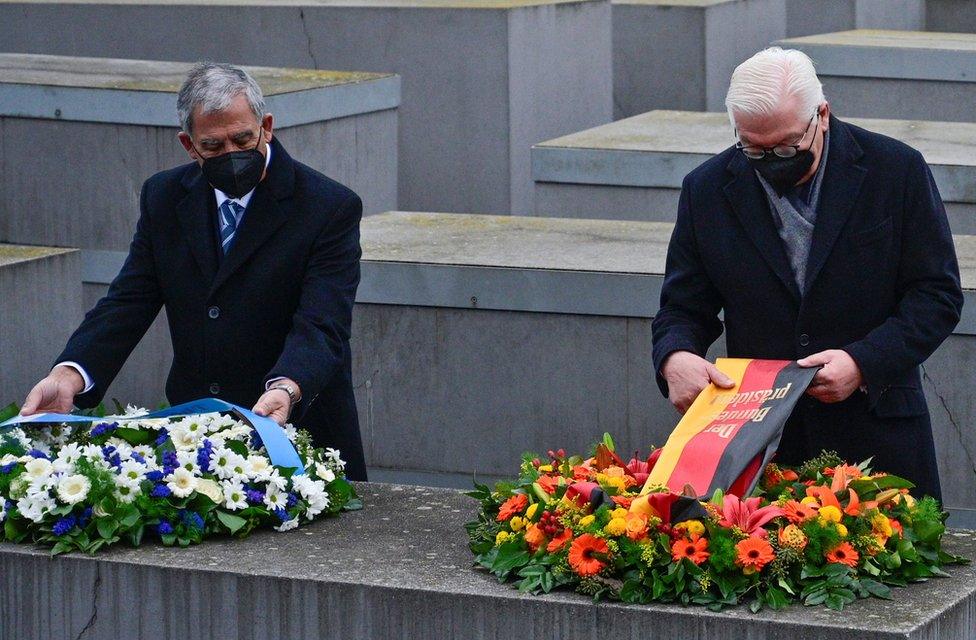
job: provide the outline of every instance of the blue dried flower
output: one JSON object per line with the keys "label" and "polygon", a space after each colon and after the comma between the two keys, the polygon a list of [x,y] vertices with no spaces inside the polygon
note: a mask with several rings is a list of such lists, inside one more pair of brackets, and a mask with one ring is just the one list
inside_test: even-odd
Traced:
{"label": "blue dried flower", "polygon": [[179,463],[177,455],[175,451],[168,451],[163,454],[163,468],[165,474],[171,474],[179,467]]}
{"label": "blue dried flower", "polygon": [[140,454],[134,451],[130,452],[130,458],[141,464],[147,464],[145,458]]}
{"label": "blue dried flower", "polygon": [[274,514],[283,522],[289,520],[289,516],[286,510],[279,508],[274,511]]}
{"label": "blue dried flower", "polygon": [[153,482],[158,482],[162,480],[164,476],[163,472],[158,470],[153,470],[146,473],[146,478]]}
{"label": "blue dried flower", "polygon": [[9,474],[16,466],[19,463],[15,461],[6,465],[0,466],[0,473],[5,474]]}
{"label": "blue dried flower", "polygon": [[37,449],[32,449],[26,454],[33,458],[40,459],[45,459],[50,460],[50,457],[41,451]]}
{"label": "blue dried flower", "polygon": [[157,531],[159,535],[168,535],[173,533],[174,529],[172,525],[167,520],[162,520],[157,526]]}
{"label": "blue dried flower", "polygon": [[161,445],[165,443],[169,437],[168,430],[166,429],[161,429],[160,434],[155,441],[155,443],[157,446]]}
{"label": "blue dried flower", "polygon": [[114,446],[103,446],[102,451],[104,459],[111,465],[119,469],[121,465],[120,455]]}
{"label": "blue dried flower", "polygon": [[264,497],[264,492],[260,490],[254,489],[247,489],[245,492],[247,502],[251,504],[259,504],[263,503]]}
{"label": "blue dried flower", "polygon": [[157,498],[162,498],[169,497],[172,492],[165,484],[161,483],[157,483],[154,487],[151,493],[151,496]]}
{"label": "blue dried flower", "polygon": [[294,493],[288,493],[287,498],[286,507],[290,509],[296,505],[298,501],[298,496]]}
{"label": "blue dried flower", "polygon": [[91,437],[96,438],[101,436],[112,432],[118,427],[118,423],[99,423],[92,428],[90,433]]}
{"label": "blue dried flower", "polygon": [[211,473],[210,463],[210,459],[213,449],[213,445],[209,439],[204,439],[202,447],[197,451],[197,462],[202,472],[207,473]]}
{"label": "blue dried flower", "polygon": [[200,514],[193,511],[181,510],[178,515],[185,526],[201,530],[204,528],[204,521]]}
{"label": "blue dried flower", "polygon": [[70,532],[76,526],[76,521],[74,517],[69,515],[58,520],[52,528],[52,532],[57,536],[62,536]]}
{"label": "blue dried flower", "polygon": [[78,519],[78,526],[81,528],[85,528],[87,525],[92,515],[93,511],[92,507],[86,507]]}

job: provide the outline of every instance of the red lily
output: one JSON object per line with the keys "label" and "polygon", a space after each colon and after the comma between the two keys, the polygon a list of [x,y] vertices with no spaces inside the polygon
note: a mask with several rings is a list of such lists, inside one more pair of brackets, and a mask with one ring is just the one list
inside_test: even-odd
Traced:
{"label": "red lily", "polygon": [[774,518],[784,515],[784,511],[779,507],[771,505],[759,508],[760,498],[755,497],[742,500],[737,496],[729,494],[724,496],[722,508],[722,518],[719,523],[723,526],[728,527],[736,526],[745,533],[753,537],[766,538],[768,533],[762,526]]}

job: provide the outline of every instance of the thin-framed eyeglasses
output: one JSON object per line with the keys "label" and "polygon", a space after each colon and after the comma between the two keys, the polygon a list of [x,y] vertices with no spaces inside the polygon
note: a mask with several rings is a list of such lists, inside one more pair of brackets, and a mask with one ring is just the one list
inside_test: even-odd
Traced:
{"label": "thin-framed eyeglasses", "polygon": [[[808,122],[802,135],[796,144],[790,145],[780,144],[770,148],[765,148],[753,145],[743,145],[741,141],[736,142],[735,147],[743,153],[747,158],[755,160],[760,160],[771,154],[781,158],[791,158],[796,156],[799,151],[801,145],[815,118],[819,117],[819,106]],[[736,128],[735,133],[738,139],[738,133]]]}

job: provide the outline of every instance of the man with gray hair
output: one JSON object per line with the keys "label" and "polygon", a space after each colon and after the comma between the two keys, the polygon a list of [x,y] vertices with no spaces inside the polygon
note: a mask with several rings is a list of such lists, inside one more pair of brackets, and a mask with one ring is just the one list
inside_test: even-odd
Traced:
{"label": "man with gray hair", "polygon": [[760,52],[734,69],[726,101],[737,143],[695,169],[684,180],[674,232],[670,242],[660,310],[653,322],[653,359],[661,390],[682,413],[709,382],[728,389],[733,382],[703,358],[724,327],[717,315],[724,311],[727,351],[731,357],[799,360],[799,365],[822,367],[786,425],[779,449],[779,460],[794,464],[830,448],[853,463],[873,456],[875,467],[913,480],[924,494],[941,495],[928,410],[921,387],[919,367],[949,335],[959,320],[963,300],[953,242],[941,198],[921,153],[893,139],[850,125],[833,117],[811,60],[802,52],[774,47]]}
{"label": "man with gray hair", "polygon": [[152,176],[141,188],[141,213],[127,259],[108,292],[84,318],[49,375],[31,390],[22,409],[23,414],[96,406],[129,355],[164,305],[175,354],[165,391],[174,404],[212,395],[248,407],[283,424],[288,419],[310,430],[318,445],[341,449],[350,479],[367,479],[351,379],[350,333],[352,308],[359,280],[361,199],[349,189],[292,159],[273,135],[273,117],[266,109],[261,89],[245,70],[231,65],[204,62],[193,66],[178,95],[179,139],[193,162]]}

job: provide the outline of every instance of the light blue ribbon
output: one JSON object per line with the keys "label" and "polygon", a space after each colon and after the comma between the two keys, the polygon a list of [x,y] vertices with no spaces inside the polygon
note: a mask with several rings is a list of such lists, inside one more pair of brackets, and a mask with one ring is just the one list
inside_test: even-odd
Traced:
{"label": "light blue ribbon", "polygon": [[[216,398],[205,398],[137,416],[113,417],[112,421],[138,420],[187,416],[204,413],[237,413],[257,431],[273,465],[288,468],[296,468],[295,475],[304,473],[304,467],[294,446],[287,436],[282,426],[271,418],[260,416],[245,408]],[[102,418],[71,414],[42,413],[28,416],[16,416],[0,424],[0,429],[21,424],[72,423],[89,423],[106,421]]]}

